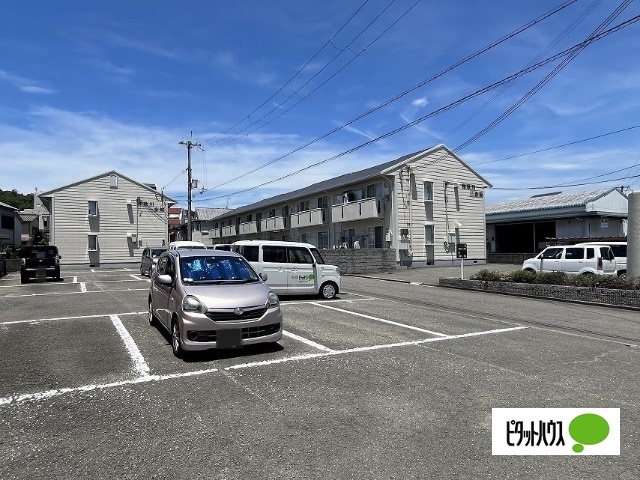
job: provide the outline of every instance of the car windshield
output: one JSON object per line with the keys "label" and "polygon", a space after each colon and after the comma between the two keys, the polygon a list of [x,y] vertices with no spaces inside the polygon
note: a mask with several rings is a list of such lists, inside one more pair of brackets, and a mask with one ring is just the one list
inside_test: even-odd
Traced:
{"label": "car windshield", "polygon": [[258,282],[259,280],[256,274],[246,261],[240,257],[218,256],[194,257],[180,258],[180,270],[183,283],[241,283]]}
{"label": "car windshield", "polygon": [[318,249],[314,248],[310,248],[311,252],[313,255],[315,259],[318,264],[325,264],[325,262]]}
{"label": "car windshield", "polygon": [[152,257],[154,258],[159,256],[167,250],[165,249],[152,249],[151,254]]}

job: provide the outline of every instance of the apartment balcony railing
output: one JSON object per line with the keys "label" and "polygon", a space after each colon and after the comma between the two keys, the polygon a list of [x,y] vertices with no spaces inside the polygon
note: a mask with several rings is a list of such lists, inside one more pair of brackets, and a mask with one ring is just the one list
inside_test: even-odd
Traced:
{"label": "apartment balcony railing", "polygon": [[221,237],[227,237],[236,236],[237,234],[236,227],[234,226],[225,226],[223,227],[222,228],[222,232]]}
{"label": "apartment balcony railing", "polygon": [[301,228],[306,227],[323,225],[325,221],[326,214],[326,210],[319,208],[291,214],[291,228]]}
{"label": "apartment balcony railing", "polygon": [[209,237],[210,238],[214,239],[217,238],[221,238],[221,233],[219,228],[215,228],[214,230],[213,228],[208,231]]}
{"label": "apartment balcony railing", "polygon": [[285,217],[272,217],[261,220],[261,231],[264,232],[284,230],[287,227],[287,223]]}
{"label": "apartment balcony railing", "polygon": [[239,235],[241,235],[252,234],[257,233],[257,225],[255,221],[250,221],[252,222],[247,222],[239,224],[238,231]]}
{"label": "apartment balcony railing", "polygon": [[360,200],[332,206],[332,217],[331,221],[334,223],[341,222],[345,222],[378,218],[382,218],[384,214],[382,210],[382,200],[377,198],[367,198],[369,199]]}

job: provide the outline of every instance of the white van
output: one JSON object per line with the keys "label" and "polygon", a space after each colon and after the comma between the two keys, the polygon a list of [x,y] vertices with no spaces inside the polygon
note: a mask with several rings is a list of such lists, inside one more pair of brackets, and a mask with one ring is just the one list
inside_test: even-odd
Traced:
{"label": "white van", "polygon": [[580,274],[589,274],[612,275],[616,274],[616,268],[615,257],[610,247],[606,245],[573,245],[569,246],[552,246],[548,247],[535,257],[525,260],[521,269],[537,273],[544,272],[553,272],[558,271],[573,275]]}
{"label": "white van", "polygon": [[617,275],[622,277],[626,277],[627,255],[627,242],[611,242],[601,241],[599,242],[583,242],[577,245],[594,246],[609,246],[612,250],[615,257],[616,263],[616,271]]}
{"label": "white van", "polygon": [[169,244],[168,248],[169,250],[186,249],[205,249],[207,248],[205,244],[201,242],[195,241],[174,241]]}
{"label": "white van", "polygon": [[276,294],[287,295],[319,295],[323,298],[328,299],[334,298],[339,292],[341,287],[341,279],[338,267],[326,264],[317,248],[313,244],[281,241],[252,240],[236,241],[233,245],[233,250],[243,256],[252,266],[258,274],[266,275],[266,282]]}

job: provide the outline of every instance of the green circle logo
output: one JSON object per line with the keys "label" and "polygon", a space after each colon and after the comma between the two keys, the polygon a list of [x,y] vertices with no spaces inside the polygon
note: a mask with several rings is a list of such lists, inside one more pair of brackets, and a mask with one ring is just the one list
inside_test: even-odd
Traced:
{"label": "green circle logo", "polygon": [[573,419],[569,426],[569,434],[578,443],[573,446],[573,451],[580,454],[584,449],[584,444],[589,445],[595,445],[606,439],[609,433],[610,429],[608,422],[602,417],[595,414],[588,413],[577,416]]}

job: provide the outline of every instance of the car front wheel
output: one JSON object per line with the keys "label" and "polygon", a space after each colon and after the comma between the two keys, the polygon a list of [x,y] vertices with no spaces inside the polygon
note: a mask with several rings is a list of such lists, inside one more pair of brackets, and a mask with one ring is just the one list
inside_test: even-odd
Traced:
{"label": "car front wheel", "polygon": [[321,288],[320,294],[322,298],[327,299],[331,299],[335,298],[338,288],[337,290],[337,285],[332,282],[328,282],[324,284],[323,284]]}
{"label": "car front wheel", "polygon": [[149,298],[148,305],[148,320],[149,324],[153,326],[155,323],[155,316],[153,312],[153,306],[151,298]]}
{"label": "car front wheel", "polygon": [[180,329],[178,320],[174,319],[172,323],[171,332],[172,350],[174,355],[178,358],[184,358],[184,351],[182,347],[182,344],[180,336]]}

